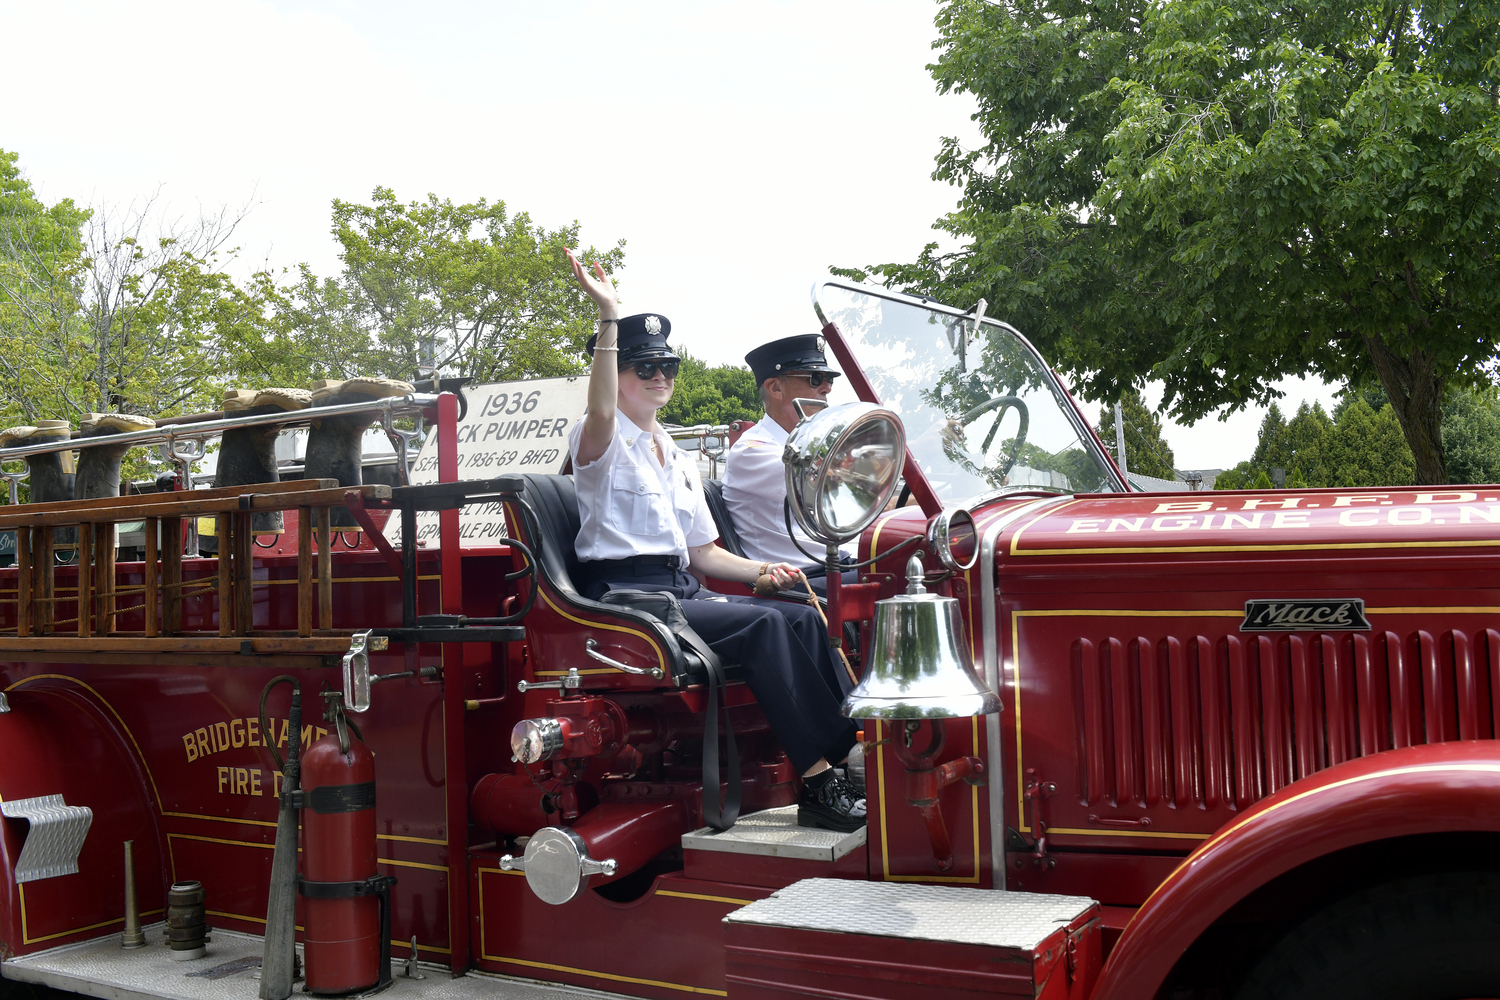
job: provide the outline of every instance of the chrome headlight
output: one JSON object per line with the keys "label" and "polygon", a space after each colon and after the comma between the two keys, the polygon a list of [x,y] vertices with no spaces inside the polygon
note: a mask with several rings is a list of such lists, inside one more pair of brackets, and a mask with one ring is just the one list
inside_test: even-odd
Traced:
{"label": "chrome headlight", "polygon": [[790,433],[784,452],[788,500],[794,519],[807,534],[825,544],[837,544],[859,535],[889,502],[900,481],[905,455],[904,429],[897,414],[871,403],[853,403],[821,410],[798,424]]}
{"label": "chrome headlight", "polygon": [[979,553],[979,541],[977,529],[972,515],[967,509],[960,507],[941,511],[930,520],[926,532],[927,549],[935,554],[945,567],[954,572],[962,572],[971,568],[977,561]]}

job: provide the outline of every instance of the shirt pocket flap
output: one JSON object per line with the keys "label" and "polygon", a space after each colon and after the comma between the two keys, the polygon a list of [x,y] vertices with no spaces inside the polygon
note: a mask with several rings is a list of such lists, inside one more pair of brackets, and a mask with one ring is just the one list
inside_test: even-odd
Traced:
{"label": "shirt pocket flap", "polygon": [[650,471],[631,464],[622,462],[613,471],[611,484],[613,489],[637,495],[660,495],[663,491],[662,484],[657,476],[653,475]]}

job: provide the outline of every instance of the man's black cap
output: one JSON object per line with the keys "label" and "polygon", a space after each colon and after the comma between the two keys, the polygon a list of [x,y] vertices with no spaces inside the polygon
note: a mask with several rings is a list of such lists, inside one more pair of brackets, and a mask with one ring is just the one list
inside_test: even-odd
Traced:
{"label": "man's black cap", "polygon": [[[642,313],[621,318],[618,323],[619,364],[625,364],[643,360],[664,359],[677,359],[677,355],[666,345],[671,328],[670,322],[666,317],[652,313]],[[597,334],[587,341],[586,350],[591,353],[597,341]]]}
{"label": "man's black cap", "polygon": [[751,369],[758,385],[767,379],[790,372],[821,372],[839,374],[836,369],[829,366],[824,353],[825,343],[823,336],[813,334],[781,338],[758,347],[746,355],[746,363]]}

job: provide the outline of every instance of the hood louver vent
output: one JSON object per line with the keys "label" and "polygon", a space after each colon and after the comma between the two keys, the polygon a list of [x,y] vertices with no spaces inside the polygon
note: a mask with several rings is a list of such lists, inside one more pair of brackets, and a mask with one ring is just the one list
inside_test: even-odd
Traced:
{"label": "hood louver vent", "polygon": [[1300,778],[1352,758],[1415,744],[1494,737],[1500,713],[1500,632],[1488,629],[1476,632],[1257,635],[1251,636],[1082,639],[1073,642],[1074,705],[1078,732],[1078,785],[1083,806],[1100,808],[1195,809],[1222,813],[1220,820]]}

